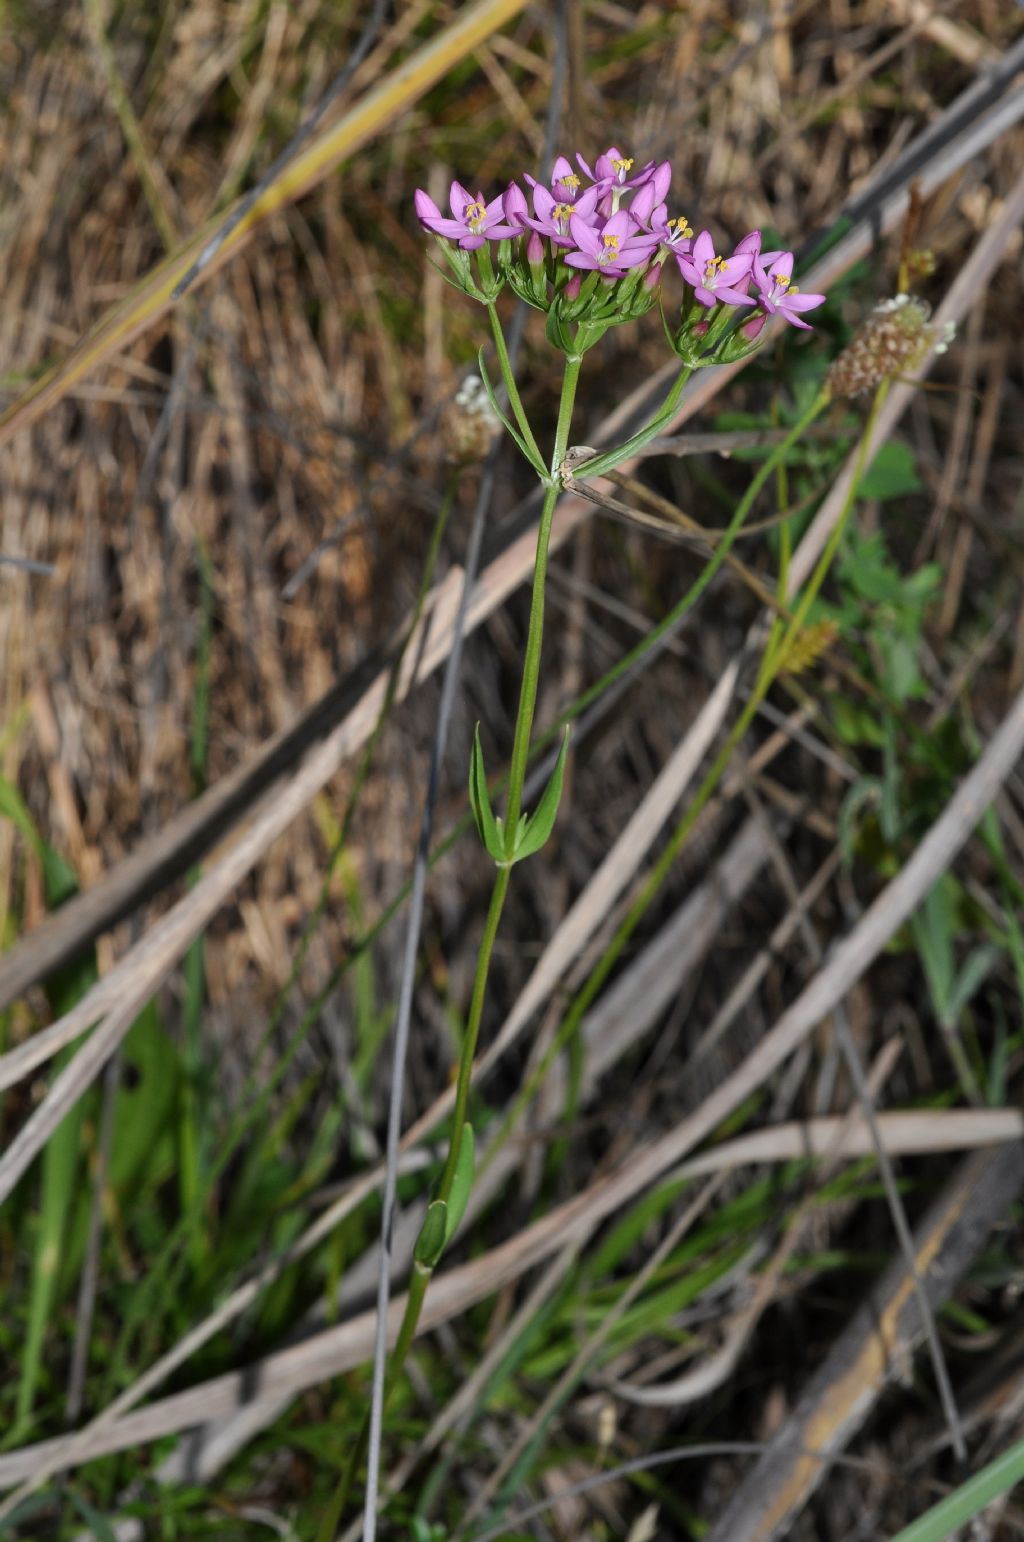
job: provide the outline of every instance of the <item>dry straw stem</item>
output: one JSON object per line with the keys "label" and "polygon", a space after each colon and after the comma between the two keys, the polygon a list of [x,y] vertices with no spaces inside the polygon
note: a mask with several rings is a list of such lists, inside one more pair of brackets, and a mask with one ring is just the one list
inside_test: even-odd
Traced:
{"label": "dry straw stem", "polygon": [[[361,670],[307,709],[293,727],[267,744],[246,766],[191,804],[90,889],[19,941],[0,964],[0,1009],[203,856],[246,813],[276,775],[284,773],[313,740],[330,731],[344,714],[353,710],[354,689],[365,673]],[[1024,39],[995,66],[986,69],[898,159],[877,183],[861,192],[839,215],[855,220],[850,232],[804,278],[805,285],[828,286],[869,250],[877,238],[899,227],[907,207],[909,183],[918,176],[925,196],[1004,133],[1024,112],[1024,85],[1001,97],[1024,63]],[[468,631],[489,615],[493,606],[480,602],[489,594],[496,605],[532,571],[532,531],[509,547],[482,576],[467,623]],[[648,411],[676,370],[668,368],[611,414],[595,436],[600,444],[614,442]],[[701,371],[687,393],[677,421],[681,424],[703,408],[742,365]],[[565,542],[591,512],[580,498],[562,499],[552,535],[553,550]],[[69,1041],[39,1036],[39,1050],[26,1048],[25,1074]],[[451,599],[461,580],[450,574],[438,599]],[[382,691],[390,662],[384,659],[371,691]],[[81,374],[107,356],[93,351]],[[0,1060],[0,1087],[10,1084],[4,1066]],[[86,337],[71,359],[88,345]],[[348,753],[364,741],[355,738]]]}
{"label": "dry straw stem", "polygon": [[[338,123],[321,130],[251,205],[198,275],[195,283],[204,282],[242,250],[254,233],[283,208],[310,191],[381,130],[391,128],[402,113],[487,38],[522,10],[526,0],[479,0],[463,9],[452,24],[408,60],[390,71],[379,86],[367,93]],[[111,359],[167,312],[177,285],[199,259],[211,237],[231,216],[232,210],[214,217],[180,250],[150,272],[88,332],[64,360],[37,380],[0,415],[0,446],[35,421],[100,364]]]}
{"label": "dry straw stem", "polygon": [[[784,1533],[828,1472],[831,1458],[842,1450],[863,1423],[885,1385],[908,1360],[924,1334],[911,1276],[900,1260],[891,1267],[864,1307],[857,1313],[808,1384],[795,1409],[761,1455],[706,1538],[706,1542],[768,1542]],[[965,1162],[916,1231],[914,1249],[917,1269],[932,1308],[939,1307],[983,1246],[991,1228],[1005,1216],[1024,1184],[1024,1147],[1017,1141],[996,1153],[977,1153]]]}

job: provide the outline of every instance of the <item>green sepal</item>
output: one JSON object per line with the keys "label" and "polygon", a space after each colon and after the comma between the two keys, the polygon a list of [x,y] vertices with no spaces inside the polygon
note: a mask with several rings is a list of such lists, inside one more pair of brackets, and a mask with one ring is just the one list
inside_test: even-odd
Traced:
{"label": "green sepal", "polygon": [[471,807],[482,844],[496,862],[503,863],[507,861],[502,823],[494,815],[491,805],[480,739],[480,727],[478,722],[475,729],[470,768],[469,793]]}
{"label": "green sepal", "polygon": [[439,1261],[444,1250],[447,1234],[447,1224],[448,1206],[443,1200],[434,1200],[428,1205],[424,1220],[414,1248],[414,1260],[424,1269],[433,1270]]}
{"label": "green sepal", "polygon": [[518,429],[501,409],[489,379],[484,362],[484,350],[482,346],[478,355],[479,372],[492,409],[521,452],[542,480],[547,480],[548,470],[526,443]]}
{"label": "green sepal", "polygon": [[569,725],[565,726],[561,745],[552,775],[534,813],[517,832],[512,861],[520,861],[533,854],[545,844],[554,825],[561,799],[570,733]]}
{"label": "green sepal", "polygon": [[447,1207],[445,1242],[446,1247],[455,1234],[464,1215],[472,1187],[475,1174],[475,1140],[472,1125],[467,1121],[463,1126],[458,1157]]}

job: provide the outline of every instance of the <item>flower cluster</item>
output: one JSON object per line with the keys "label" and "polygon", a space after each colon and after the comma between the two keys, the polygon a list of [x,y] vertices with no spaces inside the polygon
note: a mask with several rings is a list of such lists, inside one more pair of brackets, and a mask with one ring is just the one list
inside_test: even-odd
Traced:
{"label": "flower cluster", "polygon": [[679,356],[692,365],[740,357],[757,346],[767,318],[777,314],[794,326],[808,329],[804,314],[821,304],[826,296],[799,292],[793,281],[793,253],[761,250],[761,232],[752,230],[730,254],[718,253],[708,229],[695,234],[685,215],[669,212],[670,163],[652,161],[641,167],[613,145],[590,166],[578,153],[575,166],[564,156],[557,157],[547,184],[526,175],[529,197],[515,181],[492,201],[453,180],[450,188],[450,218],[422,190],[415,193],[415,210],[422,224],[438,237],[459,288],[489,304],[506,282],[527,302],[547,313],[550,339],[567,352],[583,352],[609,327],[641,315],[655,303],[665,265],[673,261],[685,284],[680,326],[670,337]]}

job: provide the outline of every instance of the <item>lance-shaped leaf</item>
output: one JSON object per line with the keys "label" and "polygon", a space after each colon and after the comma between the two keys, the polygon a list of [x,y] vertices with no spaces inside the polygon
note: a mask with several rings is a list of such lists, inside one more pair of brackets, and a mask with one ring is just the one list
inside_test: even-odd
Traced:
{"label": "lance-shaped leaf", "polygon": [[548,472],[542,461],[531,450],[518,430],[500,407],[487,373],[484,361],[484,350],[482,346],[478,355],[479,370],[491,407],[524,456],[542,480],[547,480]]}
{"label": "lance-shaped leaf", "polygon": [[566,724],[557,760],[551,777],[534,814],[527,821],[525,827],[517,836],[513,857],[513,861],[519,861],[533,854],[545,844],[552,830],[557,814],[562,792],[570,731]]}
{"label": "lance-shaped leaf", "polygon": [[443,1252],[446,1240],[448,1207],[443,1200],[434,1200],[428,1206],[422,1227],[414,1247],[414,1258],[416,1263],[429,1270],[435,1268]]}
{"label": "lance-shaped leaf", "polygon": [[465,1212],[475,1175],[475,1141],[472,1125],[467,1121],[463,1126],[457,1162],[447,1209],[445,1245],[449,1243],[456,1232]]}
{"label": "lance-shaped leaf", "polygon": [[469,777],[469,794],[471,806],[480,838],[486,849],[496,862],[503,863],[507,862],[501,821],[495,818],[491,805],[484,764],[478,723],[475,730]]}

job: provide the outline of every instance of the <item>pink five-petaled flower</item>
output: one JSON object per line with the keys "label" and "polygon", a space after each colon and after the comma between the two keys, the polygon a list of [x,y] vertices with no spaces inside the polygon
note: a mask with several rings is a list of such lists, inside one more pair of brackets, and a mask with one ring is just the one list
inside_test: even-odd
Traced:
{"label": "pink five-petaled flower", "polygon": [[646,234],[633,234],[635,223],[624,209],[609,218],[600,230],[593,228],[578,213],[570,216],[570,231],[577,249],[568,253],[565,260],[568,265],[579,268],[595,270],[610,278],[620,278],[627,269],[638,266],[647,260],[656,243],[655,238]]}
{"label": "pink five-petaled flower", "polygon": [[677,251],[676,259],[682,275],[694,288],[697,301],[710,308],[720,300],[733,305],[750,305],[754,303],[745,292],[753,259],[748,251],[726,259],[715,255],[711,234],[703,229],[697,237],[689,254]]}
{"label": "pink five-petaled flower", "polygon": [[[653,208],[650,216],[649,227],[653,234],[657,236],[659,244],[678,257],[691,255],[693,246],[693,232],[685,216],[668,217],[667,205],[663,202]],[[635,216],[637,200],[635,198],[630,210]]]}
{"label": "pink five-petaled flower", "polygon": [[648,162],[634,177],[629,175],[634,165],[634,158],[624,156],[617,147],[613,146],[597,158],[593,171],[577,151],[576,159],[582,170],[604,191],[614,186],[630,188],[640,186],[651,177],[655,169],[655,162]]}
{"label": "pink five-petaled flower", "polygon": [[453,181],[450,190],[450,204],[453,217],[449,219],[441,215],[437,207],[425,192],[417,190],[414,200],[415,210],[422,224],[436,234],[457,240],[463,250],[474,250],[484,245],[485,241],[506,239],[520,234],[520,226],[502,223],[504,212],[502,195],[485,204],[482,192],[473,197],[458,181]]}
{"label": "pink five-petaled flower", "polygon": [[570,247],[575,243],[569,234],[570,220],[574,214],[588,221],[595,211],[600,189],[593,187],[577,197],[574,202],[557,201],[543,184],[535,183],[533,191],[534,217],[523,216],[525,224],[540,234],[549,237],[557,246]]}
{"label": "pink five-petaled flower", "polygon": [[753,263],[753,276],[758,292],[757,297],[762,308],[769,314],[780,313],[791,325],[810,330],[809,324],[801,320],[797,313],[811,310],[824,302],[826,295],[813,293],[800,293],[792,283],[793,253],[783,251],[766,270],[764,256],[755,256]]}
{"label": "pink five-petaled flower", "polygon": [[[572,203],[581,186],[581,179],[565,156],[560,155],[555,159],[548,187],[555,201]],[[532,189],[538,186],[538,180],[528,172],[523,176]]]}

